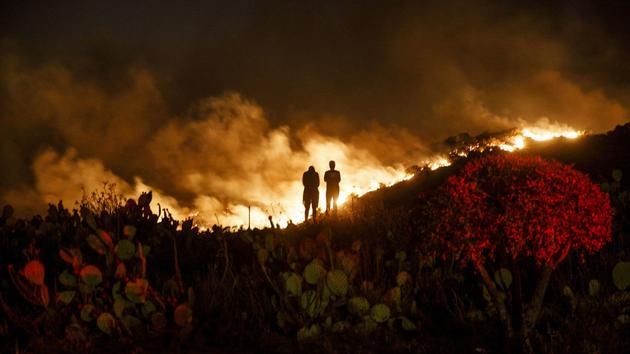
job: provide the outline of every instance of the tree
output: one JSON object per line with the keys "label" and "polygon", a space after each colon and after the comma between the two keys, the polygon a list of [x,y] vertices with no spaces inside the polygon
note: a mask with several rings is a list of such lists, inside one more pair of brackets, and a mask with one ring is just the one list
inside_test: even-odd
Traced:
{"label": "tree", "polygon": [[584,174],[566,165],[536,157],[503,154],[483,157],[469,163],[458,173],[453,176],[426,201],[423,216],[428,221],[431,249],[443,256],[450,254],[458,255],[464,265],[471,263],[476,268],[495,303],[500,319],[504,324],[509,338],[513,337],[512,319],[509,315],[504,300],[500,295],[486,268],[488,264],[499,259],[508,260],[506,267],[514,269],[530,262],[539,270],[539,276],[530,303],[518,314],[522,320],[521,331],[522,338],[529,344],[528,334],[533,328],[538,318],[546,289],[552,272],[572,250],[582,254],[596,252],[611,239],[612,210],[608,196]]}

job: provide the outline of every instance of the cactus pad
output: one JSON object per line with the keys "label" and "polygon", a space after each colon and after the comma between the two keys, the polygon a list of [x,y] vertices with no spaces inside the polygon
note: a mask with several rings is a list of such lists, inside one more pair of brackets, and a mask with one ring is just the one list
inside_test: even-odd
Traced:
{"label": "cactus pad", "polygon": [[135,245],[130,241],[126,239],[122,239],[116,244],[115,251],[118,258],[122,260],[126,260],[130,259],[134,256],[135,252]]}
{"label": "cactus pad", "polygon": [[105,246],[111,249],[113,246],[113,241],[111,237],[106,231],[102,230],[98,230],[98,236]]}
{"label": "cactus pad", "polygon": [[291,272],[286,276],[285,281],[285,289],[288,295],[291,296],[300,296],[302,293],[302,277],[295,273]]}
{"label": "cactus pad", "polygon": [[76,291],[63,291],[57,294],[57,301],[66,305],[73,301]]}
{"label": "cactus pad", "polygon": [[341,296],[345,296],[348,291],[348,279],[346,275],[343,271],[339,270],[333,270],[329,272],[328,271],[326,279],[327,285],[330,290],[334,295]]}
{"label": "cactus pad", "polygon": [[106,252],[106,248],[102,241],[95,235],[91,234],[87,236],[87,242],[90,247],[91,248],[95,251],[100,254],[104,254]]}
{"label": "cactus pad", "polygon": [[405,251],[397,251],[395,255],[395,259],[401,262],[403,262],[405,261],[407,256]]}
{"label": "cactus pad", "polygon": [[148,318],[151,314],[157,310],[157,309],[154,303],[150,301],[148,301],[143,304],[141,311],[144,317]]}
{"label": "cactus pad", "polygon": [[630,286],[630,262],[618,262],[613,269],[612,273],[613,281],[616,287],[620,290],[624,290]]}
{"label": "cactus pad", "polygon": [[93,311],[94,313],[95,307],[91,304],[86,304],[81,310],[80,314],[80,318],[85,322],[89,322],[93,320],[92,315]]}
{"label": "cactus pad", "polygon": [[115,320],[113,316],[109,313],[105,312],[101,313],[97,319],[97,325],[100,330],[109,335],[111,335],[115,326]]}
{"label": "cactus pad", "polygon": [[38,260],[33,260],[28,262],[22,272],[28,281],[34,284],[39,285],[43,285],[45,276],[45,269],[43,264]]}
{"label": "cactus pad", "polygon": [[398,308],[400,307],[401,299],[401,288],[397,286],[389,290],[385,293],[383,297],[383,301],[391,306],[395,306],[393,307]]}
{"label": "cactus pad", "polygon": [[370,318],[373,320],[378,323],[382,323],[388,320],[391,314],[390,308],[385,304],[381,303],[372,306],[370,313]]}
{"label": "cactus pad", "polygon": [[369,312],[370,308],[370,305],[367,299],[363,297],[352,297],[348,302],[348,311],[352,314],[359,316],[361,316],[365,315]]}
{"label": "cactus pad", "polygon": [[318,284],[320,280],[326,275],[326,270],[322,265],[317,262],[313,261],[306,266],[303,273],[304,278],[307,283],[314,285]]}
{"label": "cactus pad", "polygon": [[148,281],[145,279],[137,279],[127,283],[125,289],[125,294],[127,298],[131,301],[135,303],[144,303],[146,300],[146,296],[148,288]]}
{"label": "cactus pad", "polygon": [[396,282],[398,286],[407,286],[411,285],[412,281],[412,277],[411,277],[410,273],[409,273],[405,271],[402,271],[397,274],[396,278]]}
{"label": "cactus pad", "polygon": [[193,318],[193,312],[188,304],[181,304],[176,307],[174,314],[174,320],[177,325],[181,327],[185,327],[191,323]]}
{"label": "cactus pad", "polygon": [[99,268],[95,266],[91,265],[87,265],[82,268],[80,272],[80,277],[83,282],[87,285],[93,288],[99,285],[102,281],[102,274]]}
{"label": "cactus pad", "polygon": [[64,270],[59,276],[58,278],[60,283],[65,286],[68,287],[76,287],[77,283],[77,280],[75,276],[71,274],[66,270]]}
{"label": "cactus pad", "polygon": [[318,337],[321,332],[321,330],[318,324],[313,324],[309,326],[307,325],[303,327],[298,331],[297,336],[297,340],[301,341]]}
{"label": "cactus pad", "polygon": [[117,317],[122,318],[124,311],[127,306],[128,302],[121,297],[120,297],[114,301],[114,303],[113,307],[114,313]]}
{"label": "cactus pad", "polygon": [[126,267],[124,263],[123,264],[122,262],[118,264],[115,271],[115,278],[118,279],[124,279],[127,273]]}
{"label": "cactus pad", "polygon": [[126,225],[123,230],[123,232],[124,236],[130,239],[133,239],[136,233],[136,227],[132,225]]}

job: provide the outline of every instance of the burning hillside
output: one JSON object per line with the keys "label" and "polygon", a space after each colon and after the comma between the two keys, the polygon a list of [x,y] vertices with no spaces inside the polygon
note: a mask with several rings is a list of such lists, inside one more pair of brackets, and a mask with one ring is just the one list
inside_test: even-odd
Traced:
{"label": "burning hillside", "polygon": [[[322,174],[329,160],[335,160],[341,175],[339,203],[343,204],[351,198],[411,178],[418,169],[435,169],[448,165],[455,159],[488,149],[517,150],[527,146],[529,141],[552,139],[556,137],[576,138],[584,133],[568,126],[541,120],[532,124],[515,120],[519,128],[495,134],[484,134],[474,137],[464,134],[449,139],[443,144],[429,149],[417,138],[404,131],[363,128],[347,139],[325,134],[312,127],[294,130],[287,126],[272,127],[260,107],[236,94],[206,99],[198,103],[185,119],[172,119],[149,134],[146,130],[135,138],[118,138],[124,131],[113,130],[105,133],[109,138],[104,140],[93,132],[88,133],[107,146],[111,156],[99,158],[90,153],[94,140],[86,141],[78,132],[68,131],[67,140],[75,142],[63,151],[49,146],[36,154],[32,166],[34,185],[11,189],[2,196],[3,201],[14,205],[19,212],[37,212],[46,204],[62,201],[69,205],[82,198],[83,192],[99,189],[105,182],[115,185],[124,198],[136,197],[141,191],[153,190],[153,208],[166,208],[178,219],[193,217],[199,226],[205,227],[215,224],[259,227],[269,225],[268,216],[281,226],[303,221],[301,173],[311,164]],[[131,142],[138,153],[124,163],[116,159],[125,143],[120,139]],[[323,191],[320,195],[320,206],[325,205]],[[111,142],[120,141],[120,146]]]}

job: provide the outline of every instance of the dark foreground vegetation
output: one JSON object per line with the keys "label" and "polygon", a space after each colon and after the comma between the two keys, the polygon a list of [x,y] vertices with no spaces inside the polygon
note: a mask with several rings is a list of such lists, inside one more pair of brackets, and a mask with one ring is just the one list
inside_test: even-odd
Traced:
{"label": "dark foreground vegetation", "polygon": [[429,239],[436,234],[433,225],[422,219],[431,198],[425,196],[466,164],[465,159],[435,172],[421,171],[413,180],[366,196],[332,218],[313,224],[291,225],[285,229],[235,230],[217,226],[202,232],[189,220],[181,222],[149,207],[150,193],[119,206],[114,194],[106,193],[83,202],[79,210],[69,210],[62,205],[51,205],[46,216],[17,220],[7,205],[0,216],[0,352],[295,352],[492,353],[528,351],[551,353],[624,353],[630,348],[630,163],[630,125],[605,135],[588,137],[578,142],[557,142],[539,145],[526,152],[569,163],[585,173],[607,193],[613,210],[612,238],[592,253],[569,252],[552,272],[539,313],[526,345],[506,334],[505,319],[519,320],[521,297],[529,298],[535,293],[540,267],[533,261],[516,270],[508,257],[496,256],[483,264],[489,279],[482,279],[472,261],[462,262],[461,249],[439,258]]}

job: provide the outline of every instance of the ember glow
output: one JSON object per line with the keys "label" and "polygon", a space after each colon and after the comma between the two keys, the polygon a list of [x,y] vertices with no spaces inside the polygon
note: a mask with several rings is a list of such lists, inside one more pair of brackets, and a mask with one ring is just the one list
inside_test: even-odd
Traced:
{"label": "ember glow", "polygon": [[[325,186],[323,176],[330,160],[335,160],[341,173],[340,193],[338,206],[351,209],[353,199],[366,193],[414,177],[408,172],[411,165],[434,170],[451,164],[450,156],[466,157],[470,152],[497,148],[507,151],[523,149],[533,140],[547,140],[559,137],[574,139],[585,133],[566,126],[543,121],[458,147],[456,151],[443,151],[428,158],[424,157],[398,164],[384,163],[365,142],[367,135],[362,135],[361,139],[348,141],[313,131],[293,132],[287,127],[270,127],[260,107],[237,96],[227,96],[204,103],[198,119],[187,123],[173,122],[156,131],[146,149],[152,157],[146,167],[165,179],[161,180],[139,174],[130,182],[116,173],[103,160],[83,157],[78,149],[68,149],[64,154],[50,148],[40,154],[32,164],[36,182],[34,190],[15,192],[4,197],[19,209],[25,209],[30,205],[19,205],[20,201],[32,201],[36,204],[64,202],[69,206],[82,197],[82,188],[89,191],[98,189],[105,182],[113,183],[125,198],[135,198],[143,191],[153,190],[152,209],[168,209],[175,218],[180,220],[191,217],[199,227],[207,228],[214,224],[227,226],[260,227],[269,226],[269,216],[281,227],[303,221],[304,209],[301,202],[302,193],[301,174],[312,164],[321,176],[319,208],[325,211]],[[409,145],[407,141],[399,142],[387,140],[385,154],[392,154],[395,148]],[[290,143],[291,135],[300,140],[301,148],[294,148]],[[187,200],[182,200],[176,192],[183,192],[193,196]],[[369,133],[373,139],[379,133]]]}
{"label": "ember glow", "polygon": [[[339,205],[347,204],[353,196],[358,197],[368,192],[409,179],[414,175],[405,172],[404,166],[390,167],[383,167],[376,164],[372,166],[366,166],[355,162],[349,157],[348,150],[343,144],[326,141],[313,141],[306,147],[311,153],[312,160],[316,166],[326,166],[329,159],[335,159],[342,173],[341,190],[339,200]],[[565,125],[550,124],[545,121],[538,125],[528,126],[517,130],[508,136],[494,139],[483,146],[479,145],[469,146],[469,151],[482,150],[495,147],[505,151],[511,152],[525,148],[528,140],[543,141],[561,137],[572,139],[582,136],[584,132],[573,129]],[[289,220],[296,221],[302,221],[304,211],[302,206],[297,202],[296,196],[301,195],[301,185],[296,181],[296,185],[291,189],[296,191],[285,197],[282,202],[277,203],[277,210],[282,211],[278,220],[281,226],[286,226]],[[419,165],[433,170],[450,165],[451,161],[444,155],[438,155],[432,158],[422,161]],[[257,225],[268,223],[266,214],[257,212],[255,219]],[[325,185],[320,186],[320,208],[325,209]],[[324,171],[320,170],[320,178]]]}

